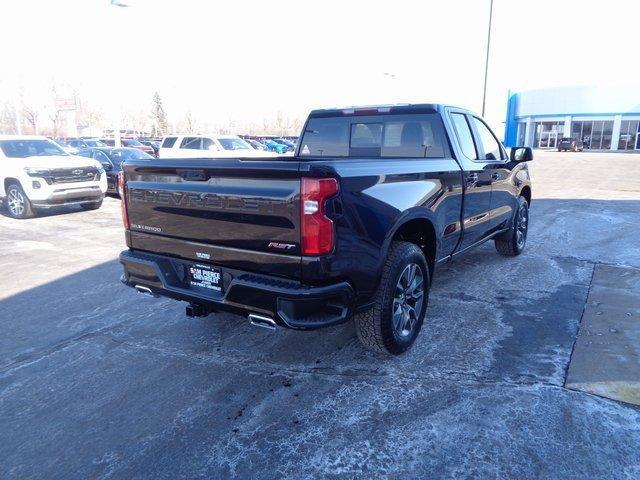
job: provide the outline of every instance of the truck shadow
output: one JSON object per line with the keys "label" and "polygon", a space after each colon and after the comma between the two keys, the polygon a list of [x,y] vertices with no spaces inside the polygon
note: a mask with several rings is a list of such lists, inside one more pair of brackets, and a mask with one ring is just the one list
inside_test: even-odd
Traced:
{"label": "truck shadow", "polygon": [[108,340],[127,348],[183,362],[199,362],[272,372],[300,371],[333,375],[396,375],[438,378],[562,383],[589,286],[594,262],[640,264],[640,249],[628,240],[640,237],[637,219],[640,201],[534,200],[528,250],[518,258],[501,258],[489,243],[438,270],[432,290],[428,317],[417,343],[407,354],[396,358],[383,358],[361,349],[351,323],[315,332],[280,330],[274,333],[250,326],[246,319],[226,313],[192,320],[184,316],[184,303],[145,297],[120,284],[121,267],[115,259],[0,300],[4,333],[0,341],[0,364],[4,370],[43,358],[54,352],[72,350],[75,345]]}

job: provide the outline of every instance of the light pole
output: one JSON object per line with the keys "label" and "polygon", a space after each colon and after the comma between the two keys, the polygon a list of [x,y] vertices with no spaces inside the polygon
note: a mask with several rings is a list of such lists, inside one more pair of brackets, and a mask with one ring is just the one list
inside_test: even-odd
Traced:
{"label": "light pole", "polygon": [[489,60],[491,33],[492,15],[493,1],[494,0],[490,0],[490,4],[489,19],[487,39],[486,56],[484,78],[483,94],[482,103],[482,116],[484,117],[485,113],[486,95],[487,83]]}
{"label": "light pole", "polygon": [[[116,103],[116,119],[114,127],[114,147],[121,147],[121,137],[120,133],[121,121],[121,116],[122,112],[120,106],[119,99]],[[119,44],[120,46],[119,36],[114,34],[114,42],[113,46],[115,56],[117,59],[120,52]],[[121,0],[109,0],[109,5],[115,7],[128,7],[128,4]],[[117,20],[119,18],[116,16],[111,18],[114,18]]]}

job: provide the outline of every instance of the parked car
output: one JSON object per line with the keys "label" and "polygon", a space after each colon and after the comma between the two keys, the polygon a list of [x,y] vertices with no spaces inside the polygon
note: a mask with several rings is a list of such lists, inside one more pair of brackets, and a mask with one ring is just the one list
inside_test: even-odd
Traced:
{"label": "parked car", "polygon": [[50,208],[54,206],[76,204],[87,210],[100,208],[107,188],[107,182],[105,172],[100,163],[94,160],[68,154],[55,142],[45,137],[31,136],[1,135],[0,140],[0,196],[10,216],[16,218],[26,218],[34,216],[38,210]]}
{"label": "parked car", "polygon": [[70,155],[74,155],[78,153],[78,148],[68,145],[67,142],[62,139],[56,138],[58,139],[53,140],[49,139],[52,141],[62,148],[64,152]]}
{"label": "parked car", "polygon": [[274,138],[273,140],[278,143],[285,145],[288,149],[288,151],[292,151],[295,150],[296,144],[286,139],[282,138]]}
{"label": "parked car", "polygon": [[266,146],[260,142],[256,140],[252,139],[245,139],[245,141],[251,145],[254,149],[259,150],[266,151],[268,150]]}
{"label": "parked car", "polygon": [[64,142],[67,146],[74,148],[78,150],[85,148],[107,146],[100,141],[96,139],[65,139]]}
{"label": "parked car", "polygon": [[93,138],[89,139],[88,137],[87,139],[83,139],[86,146],[85,148],[102,147],[106,147],[107,145],[97,139]]}
{"label": "parked car", "polygon": [[558,143],[557,148],[558,152],[565,151],[572,151],[576,152],[579,151],[583,151],[584,146],[582,140],[565,137],[560,139]]}
{"label": "parked car", "polygon": [[148,160],[154,157],[138,149],[126,147],[115,148],[113,147],[98,147],[79,150],[78,155],[93,159],[97,161],[101,164],[105,171],[107,179],[107,193],[119,195],[117,182],[117,178],[122,169],[122,163],[127,160]]}
{"label": "parked car", "polygon": [[143,145],[150,146],[153,150],[153,155],[157,157],[159,156],[160,143],[159,141],[149,140],[139,140],[139,142]]}
{"label": "parked car", "polygon": [[240,137],[233,135],[173,135],[164,137],[159,153],[160,158],[210,158],[249,157],[264,156],[265,152],[259,151],[255,149],[248,143]]}
{"label": "parked car", "polygon": [[266,147],[268,151],[275,152],[279,154],[283,154],[289,151],[289,147],[286,145],[276,142],[273,140],[269,139],[265,139],[263,143]]}
{"label": "parked car", "polygon": [[143,144],[138,140],[126,138],[121,138],[121,146],[126,147],[137,149],[142,151],[150,155],[155,156],[155,151],[151,146]]}
{"label": "parked car", "polygon": [[123,214],[128,249],[119,255],[125,271],[121,281],[142,293],[169,297],[188,302],[187,315],[200,317],[221,309],[244,313],[253,325],[269,328],[315,329],[354,319],[358,337],[365,346],[381,353],[400,354],[413,344],[425,319],[429,290],[437,267],[492,239],[499,254],[516,257],[525,249],[532,189],[526,161],[533,159],[530,147],[513,148],[509,155],[482,118],[466,110],[442,105],[406,105],[393,107],[313,111],[308,118],[295,157],[267,158],[262,163],[230,158],[213,161],[184,159],[177,167],[158,160],[126,162],[122,176]]}
{"label": "parked car", "polygon": [[[129,138],[121,138],[120,141],[122,147],[126,147],[133,148],[143,151],[148,154],[155,156],[155,152],[151,146],[145,145],[137,140]],[[106,146],[115,147],[115,140],[113,139],[104,138],[99,140]]]}

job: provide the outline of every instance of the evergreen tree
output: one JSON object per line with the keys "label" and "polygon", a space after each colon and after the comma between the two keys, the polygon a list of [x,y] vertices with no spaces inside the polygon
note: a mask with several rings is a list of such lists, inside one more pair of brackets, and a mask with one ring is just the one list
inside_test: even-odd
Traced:
{"label": "evergreen tree", "polygon": [[153,96],[153,109],[152,114],[155,121],[154,129],[157,136],[161,136],[168,133],[168,129],[167,116],[163,106],[161,98],[158,92],[155,92]]}

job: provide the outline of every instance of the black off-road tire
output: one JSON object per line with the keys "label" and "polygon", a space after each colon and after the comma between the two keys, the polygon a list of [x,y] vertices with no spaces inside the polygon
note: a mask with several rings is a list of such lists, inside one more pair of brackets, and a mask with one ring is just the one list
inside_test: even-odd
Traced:
{"label": "black off-road tire", "polygon": [[[495,247],[499,254],[505,256],[516,256],[522,253],[526,245],[526,239],[528,231],[529,216],[527,199],[519,195],[518,200],[518,205],[511,228],[506,232],[494,238]],[[519,241],[518,232],[519,229],[522,233],[521,218],[522,209],[524,209],[526,222],[523,241]]]}
{"label": "black off-road tire", "polygon": [[[415,244],[402,241],[397,241],[392,243],[384,266],[380,283],[374,299],[373,307],[354,316],[357,335],[362,344],[367,348],[378,353],[398,355],[406,351],[414,342],[419,333],[426,314],[430,284],[430,276],[429,269],[422,250]],[[401,275],[410,264],[415,264],[420,268],[423,278],[423,300],[417,321],[409,334],[403,339],[395,330],[393,324],[393,309],[396,287]]]}
{"label": "black off-road tire", "polygon": [[[7,212],[12,218],[21,219],[31,218],[35,216],[35,212],[30,200],[27,196],[19,183],[12,183],[7,186],[5,193],[5,208]],[[11,203],[18,201],[18,199],[22,199],[22,207],[12,207]]]}
{"label": "black off-road tire", "polygon": [[100,208],[102,205],[103,201],[102,199],[96,202],[86,203],[84,203],[80,204],[81,208],[85,210],[96,210]]}

